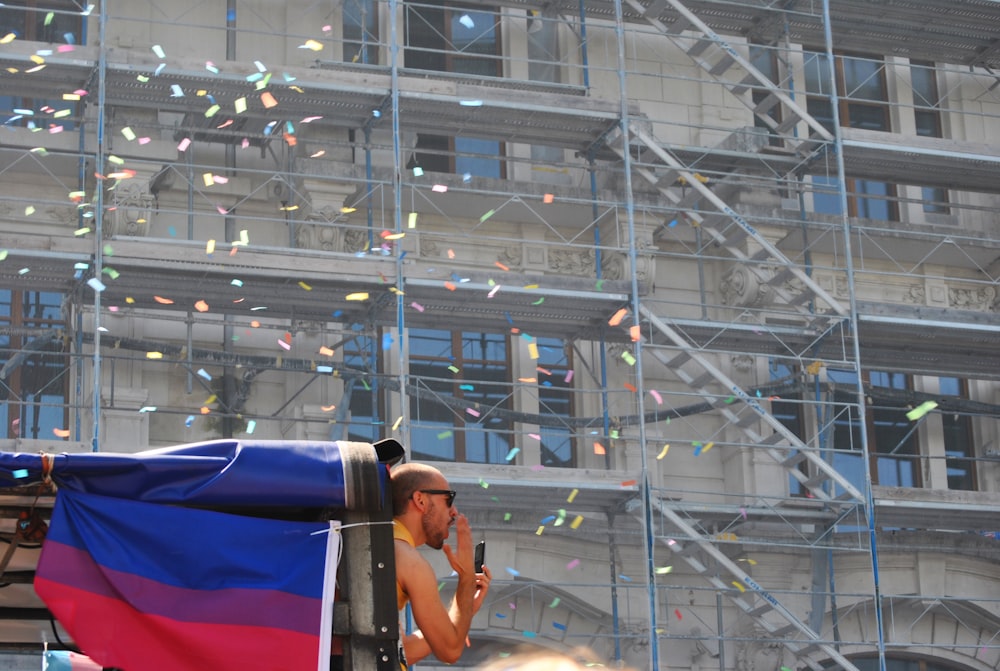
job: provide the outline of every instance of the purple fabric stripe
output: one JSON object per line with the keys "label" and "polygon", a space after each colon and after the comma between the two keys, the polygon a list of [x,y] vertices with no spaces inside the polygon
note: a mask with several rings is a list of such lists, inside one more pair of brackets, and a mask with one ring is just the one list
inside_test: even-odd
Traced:
{"label": "purple fabric stripe", "polygon": [[86,552],[50,539],[44,545],[46,579],[127,603],[139,612],[166,617],[177,621],[267,627],[317,635],[321,618],[321,599],[304,597],[274,590],[230,588],[207,591],[166,585],[143,577],[102,567]]}

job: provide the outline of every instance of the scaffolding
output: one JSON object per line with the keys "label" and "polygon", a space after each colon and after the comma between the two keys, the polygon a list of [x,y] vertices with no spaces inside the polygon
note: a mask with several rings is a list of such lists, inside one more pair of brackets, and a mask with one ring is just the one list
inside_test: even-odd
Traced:
{"label": "scaffolding", "polygon": [[[24,0],[0,5],[0,115],[0,287],[6,291],[3,382],[8,450],[131,450],[242,434],[275,439],[400,439],[414,458],[436,461],[459,491],[459,505],[490,543],[495,592],[476,618],[467,666],[518,644],[589,649],[637,668],[882,669],[918,654],[943,668],[986,669],[1000,666],[998,384],[1000,373],[998,166],[1000,4],[985,0],[613,0],[433,3],[362,0],[192,2]],[[6,650],[33,649],[49,634],[28,586],[35,549],[20,547],[5,573],[0,602],[10,624]],[[8,535],[32,497],[22,492],[6,506]]]}

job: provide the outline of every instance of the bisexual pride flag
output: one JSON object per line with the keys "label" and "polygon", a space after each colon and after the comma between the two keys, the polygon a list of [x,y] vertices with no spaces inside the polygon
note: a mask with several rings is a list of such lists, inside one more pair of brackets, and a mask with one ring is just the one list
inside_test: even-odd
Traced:
{"label": "bisexual pride flag", "polygon": [[301,671],[329,669],[334,589],[340,538],[337,522],[296,522],[249,517],[62,489],[59,493],[36,573],[35,590],[78,645],[96,663],[129,671]]}

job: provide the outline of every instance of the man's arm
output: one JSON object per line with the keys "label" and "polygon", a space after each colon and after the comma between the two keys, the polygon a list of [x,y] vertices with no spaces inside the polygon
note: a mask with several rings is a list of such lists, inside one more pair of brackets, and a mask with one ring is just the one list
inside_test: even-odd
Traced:
{"label": "man's arm", "polygon": [[409,663],[414,663],[431,652],[443,662],[452,663],[458,660],[465,646],[474,612],[476,581],[473,565],[471,531],[464,515],[456,518],[457,543],[458,549],[455,553],[446,544],[445,553],[458,578],[455,596],[450,608],[446,609],[438,594],[437,579],[430,564],[416,549],[401,541],[395,542],[397,580],[409,598],[415,622],[420,631],[420,637],[409,636],[404,639],[404,649]]}

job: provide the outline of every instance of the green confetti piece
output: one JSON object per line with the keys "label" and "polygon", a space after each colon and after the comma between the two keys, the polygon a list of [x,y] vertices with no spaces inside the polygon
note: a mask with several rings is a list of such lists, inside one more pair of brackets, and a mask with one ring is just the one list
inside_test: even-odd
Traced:
{"label": "green confetti piece", "polygon": [[906,413],[906,417],[911,421],[917,421],[939,405],[934,401],[927,401]]}
{"label": "green confetti piece", "polygon": [[504,517],[504,522],[508,522],[512,519],[512,514],[509,512],[505,512]]}
{"label": "green confetti piece", "polygon": [[495,214],[495,210],[493,209],[488,210],[485,214],[481,216],[479,222],[482,223],[486,221],[488,219],[494,214]]}
{"label": "green confetti piece", "polygon": [[448,438],[452,436],[453,432],[449,430],[447,430],[437,434],[437,438],[440,440],[443,440]]}
{"label": "green confetti piece", "polygon": [[543,303],[545,299],[543,296],[536,301],[531,304],[534,305],[539,305]]}
{"label": "green confetti piece", "polygon": [[561,600],[560,597],[555,597],[548,607],[550,608],[554,608],[558,606]]}
{"label": "green confetti piece", "polygon": [[626,351],[622,353],[621,358],[627,362],[630,366],[634,366],[636,363],[636,359],[631,353]]}

